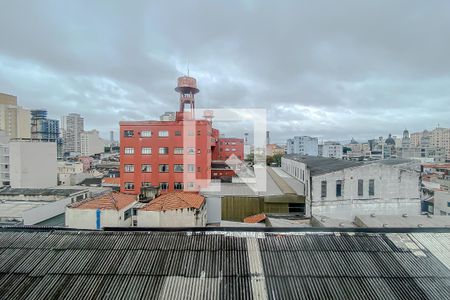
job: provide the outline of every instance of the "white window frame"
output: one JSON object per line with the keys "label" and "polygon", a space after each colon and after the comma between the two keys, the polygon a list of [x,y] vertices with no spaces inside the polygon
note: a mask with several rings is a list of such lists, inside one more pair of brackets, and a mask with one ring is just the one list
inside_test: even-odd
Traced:
{"label": "white window frame", "polygon": [[124,167],[124,172],[129,173],[133,173],[134,171],[134,164],[125,164]]}
{"label": "white window frame", "polygon": [[165,130],[160,130],[162,131],[158,131],[158,137],[169,137],[169,131]]}
{"label": "white window frame", "polygon": [[141,137],[152,137],[152,131],[144,130],[146,131],[142,131],[141,133]]}
{"label": "white window frame", "polygon": [[151,155],[152,153],[152,148],[150,147],[142,147],[141,150],[141,154],[146,155]]}
{"label": "white window frame", "polygon": [[127,155],[133,155],[134,153],[134,147],[125,147],[124,150],[124,154]]}

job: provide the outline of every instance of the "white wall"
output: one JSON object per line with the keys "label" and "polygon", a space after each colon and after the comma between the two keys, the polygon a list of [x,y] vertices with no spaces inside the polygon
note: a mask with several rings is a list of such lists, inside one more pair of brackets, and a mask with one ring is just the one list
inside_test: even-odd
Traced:
{"label": "white wall", "polygon": [[137,215],[137,226],[140,227],[202,227],[206,226],[207,216],[206,209],[205,204],[200,210],[200,212],[196,215],[196,209],[180,209],[162,212],[156,211],[152,211],[138,210]]}
{"label": "white wall", "polygon": [[343,155],[343,146],[338,144],[324,144],[322,150],[322,155],[323,157],[334,158],[342,159]]}
{"label": "white wall", "polygon": [[[307,197],[305,206],[310,206],[312,215],[322,215],[334,218],[339,218],[353,220],[355,215],[368,215],[372,213],[380,215],[400,215],[406,213],[409,215],[419,215],[421,209],[420,205],[419,186],[419,176],[418,172],[407,170],[402,170],[396,166],[390,166],[377,163],[373,163],[366,165],[352,168],[348,168],[340,171],[312,177],[312,193],[311,197]],[[343,186],[341,197],[336,197],[336,180],[342,180]],[[321,198],[321,181],[327,181],[327,197]],[[374,179],[375,192],[373,196],[369,196],[369,179]],[[363,196],[358,196],[358,180],[363,179]]]}
{"label": "white wall", "polygon": [[440,215],[445,215],[450,216],[450,209],[449,205],[450,201],[450,192],[448,191],[435,191],[434,198],[434,214],[439,216]]}
{"label": "white wall", "polygon": [[209,224],[220,223],[221,221],[221,197],[219,196],[208,196],[206,198],[207,212],[208,212],[207,217],[207,223]]}
{"label": "white wall", "polygon": [[[86,229],[96,229],[96,209],[86,209],[74,208],[66,207],[65,222],[66,226],[71,228]],[[125,220],[124,218],[124,214],[126,210],[130,209],[134,206],[135,202],[118,211],[109,209],[108,210],[104,209],[101,210],[100,219],[100,228],[107,227],[132,227],[132,212],[129,218]]]}
{"label": "white wall", "polygon": [[281,166],[284,171],[301,182],[304,188],[303,195],[305,195],[305,215],[310,216],[311,214],[309,205],[306,205],[306,201],[311,200],[311,196],[309,191],[310,189],[310,172],[306,164],[290,159],[282,158],[281,161]]}
{"label": "white wall", "polygon": [[11,187],[16,188],[45,188],[55,186],[57,185],[57,151],[55,142],[21,141],[10,141],[10,169]]}
{"label": "white wall", "polygon": [[23,221],[24,225],[33,225],[51,218],[64,213],[67,205],[71,203],[71,196],[63,199],[52,202],[48,202],[48,204],[42,205],[32,209],[23,212]]}

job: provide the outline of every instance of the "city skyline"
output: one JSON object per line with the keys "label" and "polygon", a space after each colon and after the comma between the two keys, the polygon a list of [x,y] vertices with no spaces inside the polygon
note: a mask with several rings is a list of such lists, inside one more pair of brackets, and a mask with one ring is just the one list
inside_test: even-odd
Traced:
{"label": "city skyline", "polygon": [[[105,138],[112,129],[117,134],[119,120],[158,119],[160,111],[176,111],[175,79],[189,70],[199,83],[198,107],[225,108],[268,108],[268,129],[281,141],[295,135],[317,136],[326,140],[347,140],[353,137],[358,140],[401,133],[406,127],[411,133],[433,128],[439,124],[448,128],[450,81],[447,71],[450,67],[447,55],[450,45],[444,28],[450,28],[450,3],[435,0],[433,4],[416,1],[379,2],[371,4],[348,1],[349,6],[330,2],[323,11],[323,5],[294,1],[280,5],[260,5],[257,1],[213,3],[199,1],[198,5],[136,2],[131,5],[121,2],[91,2],[88,13],[81,2],[66,4],[48,1],[25,4],[30,8],[24,11],[22,1],[4,2],[0,17],[0,34],[7,42],[0,44],[0,91],[17,96],[21,105],[31,108],[47,108],[52,119],[73,111],[86,117],[88,129],[98,129]],[[229,128],[227,134],[237,136],[241,134],[238,128]],[[31,20],[24,25],[23,19]]]}

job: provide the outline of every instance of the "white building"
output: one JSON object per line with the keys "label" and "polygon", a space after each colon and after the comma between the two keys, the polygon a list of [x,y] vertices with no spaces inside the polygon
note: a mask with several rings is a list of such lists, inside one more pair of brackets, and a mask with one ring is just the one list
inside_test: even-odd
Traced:
{"label": "white building", "polygon": [[82,229],[100,229],[104,227],[131,227],[132,225],[133,206],[137,203],[137,196],[113,192],[105,194],[80,202],[71,204],[66,207],[65,222],[67,227]]}
{"label": "white building", "polygon": [[434,215],[450,216],[450,192],[448,191],[435,191],[434,194]]}
{"label": "white building", "polygon": [[33,225],[63,214],[67,205],[74,202],[81,201],[88,198],[90,194],[89,190],[80,187],[77,189],[67,189],[53,188],[49,189],[19,188],[21,189],[7,188],[0,191],[0,223],[10,225]]}
{"label": "white building", "polygon": [[77,184],[86,178],[87,176],[83,174],[83,163],[79,162],[57,161],[58,171],[58,185],[62,185],[69,186]]}
{"label": "white building", "polygon": [[90,156],[95,154],[99,154],[104,152],[105,143],[103,139],[99,136],[99,132],[96,130],[92,130],[90,131],[85,131],[80,134],[81,144],[81,155],[84,156]]}
{"label": "white building", "polygon": [[10,166],[9,161],[10,163],[9,154],[9,138],[5,133],[4,131],[0,131],[0,186],[10,185]]}
{"label": "white building", "polygon": [[326,144],[322,145],[322,156],[328,158],[333,158],[342,159],[343,155],[343,147],[341,144],[337,143],[324,143]]}
{"label": "white building", "polygon": [[318,139],[313,137],[305,136],[296,136],[292,139],[288,139],[287,142],[287,154],[298,154],[303,155],[318,156]]}
{"label": "white building", "polygon": [[31,138],[31,114],[30,110],[22,108],[23,107],[17,105],[17,97],[11,95],[0,93],[0,130],[4,131],[10,138]]}
{"label": "white building", "polygon": [[10,183],[12,188],[45,188],[55,186],[57,185],[57,148],[55,142],[50,142],[27,140],[13,140],[9,142],[10,164]]}
{"label": "white building", "polygon": [[419,215],[421,210],[419,191],[419,172],[411,168],[410,161],[400,160],[385,160],[365,163],[365,162],[343,160],[306,156],[290,155],[282,159],[282,169],[306,185],[305,212],[306,216],[322,216],[347,220],[353,220],[356,215],[368,215],[372,214],[383,215]]}
{"label": "white building", "polygon": [[61,120],[61,124],[63,136],[63,151],[66,153],[81,153],[81,134],[84,130],[84,119],[78,114],[74,113],[70,113],[69,115],[63,116]]}
{"label": "white building", "polygon": [[143,207],[137,210],[137,227],[202,227],[206,226],[207,218],[206,202],[204,197],[196,193],[182,192],[177,192],[173,193],[167,193],[156,198]]}
{"label": "white building", "polygon": [[160,116],[160,121],[175,121],[176,117],[176,116],[175,112],[165,112],[164,114]]}

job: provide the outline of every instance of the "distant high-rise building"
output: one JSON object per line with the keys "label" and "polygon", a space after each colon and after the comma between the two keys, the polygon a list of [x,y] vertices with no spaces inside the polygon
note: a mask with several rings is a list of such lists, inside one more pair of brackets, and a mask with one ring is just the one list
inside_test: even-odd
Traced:
{"label": "distant high-rise building", "polygon": [[295,136],[294,138],[290,139],[287,140],[287,154],[297,154],[314,156],[318,156],[318,138],[306,136]]}
{"label": "distant high-rise building", "polygon": [[62,139],[60,136],[60,131],[59,120],[52,119],[48,119],[46,110],[41,109],[39,110],[31,110],[31,139],[38,139],[57,143],[57,155],[58,159],[63,158],[63,144]]}
{"label": "distant high-rise building", "polygon": [[92,130],[90,131],[85,131],[80,134],[81,146],[81,155],[84,156],[90,156],[95,154],[99,154],[104,152],[104,143],[103,139],[100,138],[99,133],[97,130]]}
{"label": "distant high-rise building", "polygon": [[74,113],[70,113],[69,115],[62,117],[61,123],[63,131],[63,140],[64,146],[63,148],[65,153],[81,153],[81,134],[84,130],[84,119],[78,114]]}
{"label": "distant high-rise building", "polygon": [[435,161],[443,161],[450,158],[450,129],[446,128],[441,128],[439,127],[431,131],[425,130],[424,131],[410,134],[409,139],[409,147],[405,147],[408,143],[408,139],[405,139],[405,132],[401,150],[403,158],[431,158]]}
{"label": "distant high-rise building", "polygon": [[31,138],[31,115],[29,110],[17,105],[17,97],[11,95],[0,93],[0,130],[4,131],[6,135],[12,138]]}
{"label": "distant high-rise building", "polygon": [[110,131],[110,144],[113,144],[114,142],[114,131]]}
{"label": "distant high-rise building", "polygon": [[270,131],[266,131],[266,144],[270,144]]}
{"label": "distant high-rise building", "polygon": [[39,139],[51,141],[56,141],[59,137],[59,120],[49,119],[47,117],[47,110],[31,110],[31,139]]}

